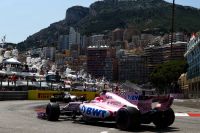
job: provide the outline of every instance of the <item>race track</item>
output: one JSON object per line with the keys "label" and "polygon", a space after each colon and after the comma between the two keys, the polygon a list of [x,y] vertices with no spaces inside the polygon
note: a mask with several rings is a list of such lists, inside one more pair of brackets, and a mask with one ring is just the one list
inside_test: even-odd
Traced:
{"label": "race track", "polygon": [[[115,128],[115,124],[113,123],[97,123],[90,125],[84,124],[86,123],[81,123],[78,121],[73,122],[73,121],[65,119],[61,119],[57,122],[51,122],[44,120],[39,119],[36,117],[36,113],[34,107],[42,105],[44,105],[49,101],[1,101],[0,104],[0,133],[122,133],[126,131],[121,131]],[[167,129],[163,130],[159,130],[154,127],[153,124],[149,125],[142,125],[141,128],[136,131],[137,132],[142,132],[146,133],[155,132],[160,132],[183,133],[198,133],[200,130],[200,117],[193,117],[177,116],[175,122],[172,126]],[[190,108],[177,106],[173,106],[175,112],[194,112],[198,113],[199,110]]]}

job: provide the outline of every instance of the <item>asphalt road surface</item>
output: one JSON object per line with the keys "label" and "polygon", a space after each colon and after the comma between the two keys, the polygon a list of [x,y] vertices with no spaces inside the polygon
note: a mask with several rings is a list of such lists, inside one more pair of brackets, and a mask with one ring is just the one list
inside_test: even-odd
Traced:
{"label": "asphalt road surface", "polygon": [[[51,122],[44,120],[39,119],[36,117],[36,113],[34,109],[37,106],[46,104],[49,101],[1,101],[0,104],[0,133],[123,133],[126,131],[121,131],[115,128],[115,124],[113,123],[103,123],[101,122],[90,125],[85,124],[78,121],[73,122],[73,121],[66,119],[61,119],[57,122]],[[176,117],[176,119],[173,125],[167,129],[161,130],[156,129],[153,124],[147,125],[142,125],[141,128],[134,132],[142,132],[146,133],[157,132],[184,133],[199,133],[200,131],[200,117],[190,117],[178,116],[180,117]],[[177,106],[172,106],[176,113],[177,112],[196,112],[196,113],[200,112],[199,109]]]}

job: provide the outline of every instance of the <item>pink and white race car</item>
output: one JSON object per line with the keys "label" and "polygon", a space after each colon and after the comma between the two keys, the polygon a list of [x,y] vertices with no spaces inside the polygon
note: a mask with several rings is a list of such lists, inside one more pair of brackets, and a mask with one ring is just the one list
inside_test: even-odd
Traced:
{"label": "pink and white race car", "polygon": [[[174,123],[175,117],[173,110],[169,107],[173,104],[173,97],[167,96],[148,96],[140,95],[134,92],[123,92],[117,94],[110,92],[102,92],[100,96],[89,102],[70,102],[65,106],[61,108],[57,102],[51,102],[47,105],[45,114],[40,112],[38,115],[40,118],[46,116],[49,121],[54,121],[58,120],[60,115],[72,116],[72,118],[76,118],[76,116],[81,116],[84,121],[115,121],[118,128],[122,130],[130,130],[139,127],[140,124],[149,124],[153,122],[157,128],[165,128]],[[153,105],[153,101],[155,104]]]}

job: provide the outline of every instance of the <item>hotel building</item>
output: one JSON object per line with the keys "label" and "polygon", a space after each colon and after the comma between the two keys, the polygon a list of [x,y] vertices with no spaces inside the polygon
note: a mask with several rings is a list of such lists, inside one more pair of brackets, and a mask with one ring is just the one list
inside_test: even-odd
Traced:
{"label": "hotel building", "polygon": [[187,57],[188,67],[187,75],[189,87],[189,97],[195,98],[199,98],[200,96],[200,36],[195,36],[193,35],[190,40],[187,46],[187,50],[185,54],[186,59]]}

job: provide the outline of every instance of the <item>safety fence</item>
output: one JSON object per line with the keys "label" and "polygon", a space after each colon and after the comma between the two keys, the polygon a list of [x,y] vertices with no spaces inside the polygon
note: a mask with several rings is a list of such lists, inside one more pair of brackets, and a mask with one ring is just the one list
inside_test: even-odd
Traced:
{"label": "safety fence", "polygon": [[173,99],[184,99],[184,94],[180,93],[171,93],[170,96],[173,97],[175,98]]}

